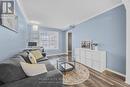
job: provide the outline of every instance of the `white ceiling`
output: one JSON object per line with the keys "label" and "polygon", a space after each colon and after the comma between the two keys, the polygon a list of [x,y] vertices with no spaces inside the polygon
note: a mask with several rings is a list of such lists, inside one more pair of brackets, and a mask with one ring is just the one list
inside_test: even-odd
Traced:
{"label": "white ceiling", "polygon": [[39,23],[40,23],[40,25],[47,27],[62,29],[64,29],[69,26],[72,25],[76,25],[80,23],[97,14],[118,4],[121,3],[121,0],[19,0],[21,5],[23,9],[25,14],[27,17],[29,21],[35,21]]}

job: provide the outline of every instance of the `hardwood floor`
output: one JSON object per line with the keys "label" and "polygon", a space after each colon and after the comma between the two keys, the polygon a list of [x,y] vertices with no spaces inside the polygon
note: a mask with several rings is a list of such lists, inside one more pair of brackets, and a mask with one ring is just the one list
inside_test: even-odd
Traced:
{"label": "hardwood floor", "polygon": [[[64,87],[130,87],[130,85],[126,84],[123,77],[119,76],[119,77],[113,73],[111,72],[106,71],[102,73],[96,71],[86,66],[89,70],[90,74],[89,79],[86,81],[80,84],[70,86],[64,85]],[[68,58],[65,56],[60,56],[56,57],[50,59],[50,61],[53,61],[53,64],[55,60],[59,58]]]}
{"label": "hardwood floor", "polygon": [[90,68],[89,67],[90,75],[90,76],[88,80],[80,84],[71,86],[63,86],[66,87],[130,87],[130,86],[123,81],[123,80],[116,78],[112,77],[112,75],[110,76],[106,75],[103,73],[98,72]]}

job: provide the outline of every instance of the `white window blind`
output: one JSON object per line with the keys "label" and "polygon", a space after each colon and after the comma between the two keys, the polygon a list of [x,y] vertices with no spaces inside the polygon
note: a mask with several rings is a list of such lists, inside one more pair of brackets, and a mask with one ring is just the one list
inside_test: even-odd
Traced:
{"label": "white window blind", "polygon": [[39,37],[40,35],[39,40],[39,42],[40,46],[44,47],[46,49],[58,49],[59,47],[59,33],[55,31],[43,31],[42,33],[41,31]]}

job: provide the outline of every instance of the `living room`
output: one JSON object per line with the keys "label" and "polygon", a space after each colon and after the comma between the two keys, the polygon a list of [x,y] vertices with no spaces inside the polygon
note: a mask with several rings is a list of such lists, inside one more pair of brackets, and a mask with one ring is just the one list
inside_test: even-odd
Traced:
{"label": "living room", "polygon": [[63,1],[54,0],[56,1],[40,0],[36,1],[28,0],[0,0],[0,42],[0,87],[45,87],[43,86],[50,87],[129,87],[130,81],[130,71],[129,60],[130,55],[129,52],[130,48],[129,43],[129,16],[128,16],[130,12],[129,7],[130,1],[124,0],[117,0],[113,1],[105,0],[99,3],[99,1],[80,0],[74,1],[75,0],[67,1],[61,0]]}

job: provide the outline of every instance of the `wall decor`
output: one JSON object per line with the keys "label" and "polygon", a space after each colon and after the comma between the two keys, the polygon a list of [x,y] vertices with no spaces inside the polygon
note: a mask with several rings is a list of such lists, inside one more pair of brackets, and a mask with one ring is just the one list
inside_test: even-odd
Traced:
{"label": "wall decor", "polygon": [[95,43],[91,40],[85,40],[87,41],[83,40],[85,41],[81,41],[81,48],[85,48],[93,50],[98,50],[98,43]]}
{"label": "wall decor", "polygon": [[81,48],[84,48],[91,49],[92,43],[91,39],[90,41],[81,41]]}
{"label": "wall decor", "polygon": [[5,0],[1,1],[0,2],[0,25],[7,28],[8,29],[12,30],[13,31],[17,31],[18,25],[18,18],[15,14],[15,5],[14,1],[10,0],[6,1],[7,0],[3,1]]}
{"label": "wall decor", "polygon": [[5,14],[0,16],[2,17],[0,18],[1,22],[0,22],[2,26],[3,26],[11,30],[16,31],[17,31],[18,27],[18,17],[15,15],[7,15]]}

